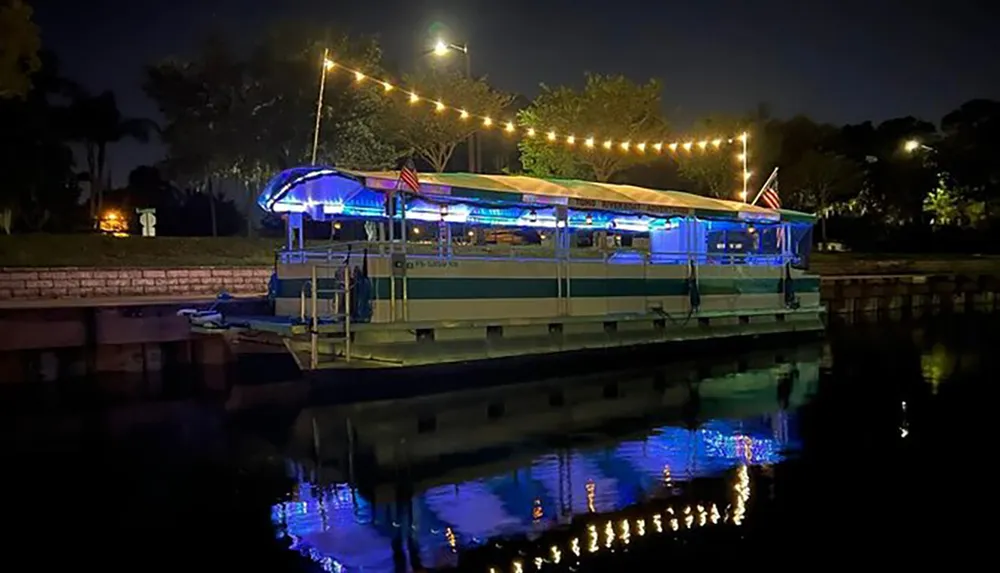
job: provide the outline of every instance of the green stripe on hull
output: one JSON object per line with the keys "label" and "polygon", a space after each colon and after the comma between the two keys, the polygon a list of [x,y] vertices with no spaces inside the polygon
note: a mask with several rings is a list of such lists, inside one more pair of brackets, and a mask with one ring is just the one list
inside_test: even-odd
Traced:
{"label": "green stripe on hull", "polygon": [[[408,283],[408,298],[412,300],[457,299],[499,299],[556,298],[559,292],[556,279],[510,278],[409,278]],[[573,298],[656,296],[682,296],[687,294],[686,280],[681,278],[661,279],[595,279],[582,278],[571,280],[569,292]],[[714,279],[699,280],[700,295],[778,294],[782,292],[780,279],[774,278]],[[278,298],[298,298],[309,279],[279,279]],[[819,291],[819,279],[814,277],[794,279],[794,288],[797,293],[814,293]],[[373,282],[376,299],[386,300],[390,295],[390,282],[388,278],[379,278]],[[332,279],[319,279],[320,291],[329,291],[335,287]],[[397,280],[397,296],[401,296],[401,280]],[[324,293],[318,298],[333,298],[332,294]],[[565,278],[563,284],[563,296],[567,291]]]}

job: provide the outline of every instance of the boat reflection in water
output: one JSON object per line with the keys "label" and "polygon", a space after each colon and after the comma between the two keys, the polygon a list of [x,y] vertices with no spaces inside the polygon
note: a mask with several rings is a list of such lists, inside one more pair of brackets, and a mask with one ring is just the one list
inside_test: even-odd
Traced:
{"label": "boat reflection in water", "polygon": [[305,409],[295,424],[289,451],[298,485],[289,500],[273,507],[273,517],[282,535],[290,535],[294,548],[312,557],[329,570],[400,570],[459,565],[487,571],[525,571],[574,562],[655,533],[743,522],[751,489],[749,466],[774,464],[798,447],[794,409],[813,393],[819,377],[822,347],[809,346],[714,360],[712,364],[675,364],[661,369],[542,381],[419,398]]}

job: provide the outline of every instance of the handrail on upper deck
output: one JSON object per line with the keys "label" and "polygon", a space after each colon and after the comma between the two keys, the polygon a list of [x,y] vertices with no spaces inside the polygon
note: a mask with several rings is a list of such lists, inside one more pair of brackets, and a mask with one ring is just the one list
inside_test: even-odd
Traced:
{"label": "handrail on upper deck", "polygon": [[[454,245],[451,253],[439,251],[433,243],[406,243],[406,255],[411,258],[446,260],[495,260],[514,259],[538,261],[625,263],[630,255],[640,258],[643,264],[683,264],[690,261],[696,264],[715,264],[719,263],[738,264],[754,261],[765,262],[772,261],[776,267],[789,262],[794,264],[802,260],[802,255],[781,253],[716,252],[706,253],[678,252],[651,252],[645,249],[623,247],[607,250],[589,247],[569,248],[561,253],[554,247],[546,247],[535,245]],[[366,250],[371,255],[384,255],[398,249],[402,253],[402,243],[385,241],[350,241],[339,243],[332,243],[299,250],[280,250],[277,254],[278,261],[287,264],[304,263],[313,261],[328,262]]]}

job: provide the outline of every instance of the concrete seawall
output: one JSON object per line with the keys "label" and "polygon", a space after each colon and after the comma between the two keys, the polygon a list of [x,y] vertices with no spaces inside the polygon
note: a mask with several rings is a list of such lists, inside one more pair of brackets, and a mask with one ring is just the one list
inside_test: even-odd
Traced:
{"label": "concrete seawall", "polygon": [[1000,304],[1000,278],[993,276],[931,275],[871,275],[867,276],[824,276],[821,281],[821,299],[829,314],[847,318],[861,318],[868,315],[889,314],[898,314],[902,316],[919,315],[929,312],[959,312],[974,311],[995,312]]}
{"label": "concrete seawall", "polygon": [[168,295],[187,296],[201,294],[213,295],[223,290],[235,294],[264,294],[273,269],[266,267],[203,267],[181,268],[82,268],[78,267],[16,268],[0,268],[0,301],[131,296],[163,296]]}

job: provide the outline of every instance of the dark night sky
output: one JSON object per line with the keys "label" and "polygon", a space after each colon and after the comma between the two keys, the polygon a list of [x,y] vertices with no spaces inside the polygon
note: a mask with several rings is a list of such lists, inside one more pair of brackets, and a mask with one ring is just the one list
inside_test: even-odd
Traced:
{"label": "dark night sky", "polygon": [[[584,71],[626,74],[638,80],[656,76],[664,81],[666,110],[675,125],[685,126],[700,115],[713,112],[744,112],[765,101],[779,117],[802,112],[823,121],[853,122],[912,114],[932,121],[972,97],[1000,97],[1000,35],[995,32],[997,8],[986,0],[705,0],[680,2],[665,0],[377,0],[345,2],[338,0],[74,0],[34,0],[37,22],[42,28],[44,45],[60,55],[64,73],[96,91],[114,89],[126,115],[156,117],[156,110],[139,88],[143,65],[170,55],[188,56],[207,31],[220,28],[238,41],[248,42],[272,21],[304,18],[353,32],[379,34],[387,59],[407,68],[431,42],[429,32],[436,22],[448,27],[451,41],[469,43],[475,74],[486,74],[497,88],[534,96],[538,83],[580,85]],[[112,161],[119,182],[135,164],[156,161],[163,152],[157,145],[121,145]]]}

